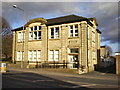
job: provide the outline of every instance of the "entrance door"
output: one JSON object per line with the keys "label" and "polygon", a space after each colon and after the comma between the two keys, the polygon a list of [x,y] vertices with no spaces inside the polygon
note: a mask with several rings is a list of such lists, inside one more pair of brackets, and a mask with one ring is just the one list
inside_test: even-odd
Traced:
{"label": "entrance door", "polygon": [[78,55],[69,55],[69,61],[71,65],[69,66],[72,68],[78,68]]}

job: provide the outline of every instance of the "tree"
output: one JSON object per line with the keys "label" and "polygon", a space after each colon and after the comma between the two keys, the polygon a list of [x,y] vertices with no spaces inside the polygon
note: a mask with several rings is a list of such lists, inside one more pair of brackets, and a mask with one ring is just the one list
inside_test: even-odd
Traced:
{"label": "tree", "polygon": [[112,48],[110,46],[106,45],[106,55],[107,57],[112,55]]}
{"label": "tree", "polygon": [[2,32],[0,33],[2,36],[2,55],[6,57],[4,58],[7,59],[11,57],[12,55],[12,36],[11,27],[9,23],[2,17],[0,17],[0,18],[2,21]]}

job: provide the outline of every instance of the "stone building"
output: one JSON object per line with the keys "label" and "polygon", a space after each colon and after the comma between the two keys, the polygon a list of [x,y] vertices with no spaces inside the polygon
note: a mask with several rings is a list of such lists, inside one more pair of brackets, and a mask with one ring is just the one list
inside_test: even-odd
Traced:
{"label": "stone building", "polygon": [[119,75],[120,75],[120,52],[116,52],[115,54],[116,58],[116,74]]}
{"label": "stone building", "polygon": [[66,65],[67,68],[74,69],[79,68],[80,71],[84,73],[86,73],[94,70],[98,62],[98,61],[100,54],[100,35],[101,33],[97,28],[98,25],[95,18],[87,18],[79,16],[73,15],[67,15],[69,16],[64,16],[50,19],[38,18],[32,19],[30,20],[22,27],[12,30],[13,32],[13,38],[12,61],[18,63],[22,60],[24,61],[24,63],[30,64],[32,63],[42,65],[42,64],[46,64],[51,65],[51,66],[55,64],[59,67],[66,63]]}

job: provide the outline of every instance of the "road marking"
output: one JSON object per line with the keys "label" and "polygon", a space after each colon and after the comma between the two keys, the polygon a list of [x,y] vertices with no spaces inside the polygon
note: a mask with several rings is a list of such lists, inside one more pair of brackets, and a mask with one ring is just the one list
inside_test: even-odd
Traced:
{"label": "road marking", "polygon": [[92,86],[96,86],[96,84],[86,84],[84,85],[79,85],[82,86],[87,87]]}
{"label": "road marking", "polygon": [[[82,82],[78,82],[70,81],[62,80],[62,81],[74,84],[78,84],[76,85],[81,86],[87,87],[100,85],[98,86],[107,86],[103,84],[95,84]],[[106,85],[109,87],[118,87],[118,85]]]}

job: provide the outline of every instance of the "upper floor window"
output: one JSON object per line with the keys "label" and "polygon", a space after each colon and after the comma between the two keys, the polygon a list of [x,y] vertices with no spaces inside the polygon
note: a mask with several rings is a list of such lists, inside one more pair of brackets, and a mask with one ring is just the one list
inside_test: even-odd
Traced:
{"label": "upper floor window", "polygon": [[50,28],[50,39],[58,39],[59,37],[59,27],[52,27],[54,28]]}
{"label": "upper floor window", "polygon": [[95,41],[95,32],[92,31],[92,41]]}
{"label": "upper floor window", "polygon": [[18,32],[18,42],[21,42],[25,40],[25,37],[24,32],[20,31],[22,32]]}
{"label": "upper floor window", "polygon": [[76,25],[69,25],[69,37],[78,37],[78,24],[74,24]]}
{"label": "upper floor window", "polygon": [[41,38],[41,28],[43,27],[39,26],[32,26],[34,27],[30,27],[29,34],[29,40],[40,40]]}

